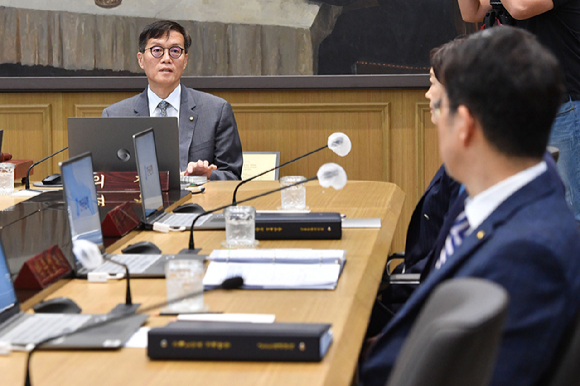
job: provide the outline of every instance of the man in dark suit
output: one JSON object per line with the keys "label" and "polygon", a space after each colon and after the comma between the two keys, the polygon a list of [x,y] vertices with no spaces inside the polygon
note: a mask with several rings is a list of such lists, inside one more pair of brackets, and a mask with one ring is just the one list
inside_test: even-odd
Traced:
{"label": "man in dark suit", "polygon": [[543,160],[551,125],[559,106],[563,89],[562,78],[557,61],[531,34],[516,28],[498,27],[475,34],[446,55],[443,76],[445,91],[436,110],[440,153],[450,176],[464,184],[468,197],[465,201],[458,199],[450,210],[441,232],[448,237],[428,256],[430,273],[375,341],[361,369],[361,384],[366,385],[384,385],[405,339],[426,300],[437,285],[453,277],[479,277],[491,280],[505,287],[511,297],[496,366],[491,385],[538,385],[549,371],[557,349],[580,306],[580,232],[562,194],[561,183],[556,173]]}
{"label": "man in dark suit", "polygon": [[195,175],[206,176],[212,180],[240,179],[243,160],[241,143],[231,105],[223,99],[180,85],[181,75],[187,64],[188,50],[191,45],[191,38],[187,32],[180,24],[170,21],[157,21],[144,28],[139,37],[139,51],[137,55],[140,67],[145,71],[149,85],[147,89],[139,95],[123,100],[104,109],[102,115],[106,117],[147,116],[174,116],[179,118],[179,141],[180,169],[187,175]]}

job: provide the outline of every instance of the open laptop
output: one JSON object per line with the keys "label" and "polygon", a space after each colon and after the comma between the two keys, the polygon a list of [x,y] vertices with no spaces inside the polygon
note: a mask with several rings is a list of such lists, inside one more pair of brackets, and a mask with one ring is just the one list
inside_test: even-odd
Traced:
{"label": "open laptop", "polygon": [[[85,153],[65,161],[60,164],[71,235],[73,242],[78,239],[89,240],[98,245],[104,256],[128,266],[131,277],[165,277],[164,270],[166,261],[176,258],[177,255],[139,254],[130,254],[110,255],[105,252],[95,185],[93,175],[92,158],[90,153]],[[111,274],[124,273],[124,269],[117,265],[106,261],[101,265],[90,272],[106,272]],[[89,270],[77,261],[76,268],[77,276],[84,277],[88,275]],[[179,259],[189,259],[188,255],[179,255]]]}
{"label": "open laptop", "polygon": [[[156,137],[154,130],[149,129],[140,133],[133,135],[135,152],[142,200],[142,221],[146,229],[152,229],[155,223],[165,224],[174,230],[185,230],[190,229],[192,222],[199,215],[192,213],[166,213],[163,204],[163,200],[160,180],[159,177],[155,137]],[[225,221],[222,213],[201,217],[196,224],[195,229],[225,229]]]}
{"label": "open laptop", "polygon": [[[24,350],[29,343],[36,344],[48,338],[59,335],[67,331],[72,331],[92,323],[97,323],[107,319],[108,315],[74,314],[32,314],[22,312],[13,285],[1,242],[0,243],[0,341],[12,343],[13,349]],[[70,335],[64,338],[54,340],[46,344],[46,348],[79,349],[109,349],[120,348],[143,323],[147,319],[147,315],[136,314],[123,319],[99,327]]]}
{"label": "open laptop", "polygon": [[159,141],[159,151],[163,155],[160,165],[160,170],[169,172],[169,185],[170,189],[180,190],[179,134],[177,117],[96,117],[86,118],[70,117],[68,121],[68,134],[69,156],[73,157],[86,152],[91,152],[93,157],[93,164],[96,171],[135,171],[135,162],[133,155],[133,144],[132,135],[149,128],[153,129]]}

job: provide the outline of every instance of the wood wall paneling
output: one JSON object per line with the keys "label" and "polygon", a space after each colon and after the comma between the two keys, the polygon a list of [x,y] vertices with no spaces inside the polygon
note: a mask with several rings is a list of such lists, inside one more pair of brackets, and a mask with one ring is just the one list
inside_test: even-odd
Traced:
{"label": "wood wall paneling", "polygon": [[[14,159],[31,159],[36,161],[40,158],[36,155],[42,154],[47,155],[52,153],[52,144],[53,140],[52,125],[52,106],[49,104],[10,104],[0,105],[0,126],[4,131],[2,151],[12,153]],[[36,176],[45,176],[53,172],[49,162],[35,166],[34,172]]]}
{"label": "wood wall paneling", "polygon": [[[406,199],[392,246],[395,251],[403,249],[406,229],[415,204],[440,164],[437,147],[436,130],[430,119],[429,107],[424,96],[425,90],[413,89],[273,90],[220,90],[211,92],[229,101],[233,105],[244,151],[281,151],[281,163],[324,145],[332,132],[341,131],[349,135],[354,147],[347,157],[341,158],[327,149],[288,166],[280,171],[280,175],[313,175],[324,162],[335,162],[343,166],[350,180],[380,180],[394,182],[406,193]],[[135,92],[56,92],[52,93],[0,93],[0,123],[5,129],[5,150],[14,152],[17,159],[26,157],[37,160],[68,145],[66,118],[100,116],[104,107],[136,94]],[[36,180],[58,170],[58,162],[69,157],[66,151],[35,172]]]}

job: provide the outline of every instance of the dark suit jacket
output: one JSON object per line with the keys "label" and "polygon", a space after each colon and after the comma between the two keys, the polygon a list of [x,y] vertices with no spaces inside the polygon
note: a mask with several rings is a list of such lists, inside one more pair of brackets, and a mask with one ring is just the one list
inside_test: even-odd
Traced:
{"label": "dark suit jacket", "polygon": [[[200,160],[207,160],[210,164],[214,164],[218,167],[211,175],[210,180],[237,180],[241,178],[241,172],[243,161],[241,143],[234,115],[230,104],[221,98],[182,86],[181,93],[181,105],[179,111],[179,139],[180,171],[186,170],[188,162],[196,162]],[[103,110],[102,117],[149,116],[147,89],[140,94],[111,105]]]}
{"label": "dark suit jacket", "polygon": [[[496,367],[491,385],[536,385],[548,370],[556,349],[566,329],[571,323],[580,303],[580,231],[562,195],[561,180],[550,166],[547,171],[508,198],[475,230],[469,235],[441,269],[432,271],[385,328],[382,335],[373,346],[367,360],[361,365],[361,383],[366,386],[375,385],[384,385],[404,341],[421,308],[435,287],[442,282],[453,277],[479,277],[491,280],[505,287],[510,296],[510,303]],[[458,200],[446,219],[454,219],[453,214],[461,212],[463,203]],[[453,221],[447,220],[440,232],[447,234]],[[439,249],[432,251],[433,256],[439,256]]]}
{"label": "dark suit jacket", "polygon": [[447,174],[443,164],[433,178],[428,187],[417,204],[413,213],[408,227],[405,248],[405,267],[410,268],[425,258],[429,253],[433,247],[448,212],[458,196],[461,185]]}

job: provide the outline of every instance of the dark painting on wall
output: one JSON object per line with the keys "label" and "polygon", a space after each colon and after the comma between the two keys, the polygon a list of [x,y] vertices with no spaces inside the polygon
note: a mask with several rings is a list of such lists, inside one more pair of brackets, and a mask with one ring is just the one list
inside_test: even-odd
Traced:
{"label": "dark painting on wall", "polygon": [[242,3],[236,0],[74,0],[30,0],[24,1],[0,0],[0,39],[4,42],[0,54],[0,76],[19,77],[62,76],[131,76],[144,74],[137,64],[138,35],[143,27],[156,19],[178,20],[188,31],[193,41],[184,76],[235,76],[391,73],[424,73],[428,71],[429,50],[473,28],[460,20],[456,0],[249,0]]}

